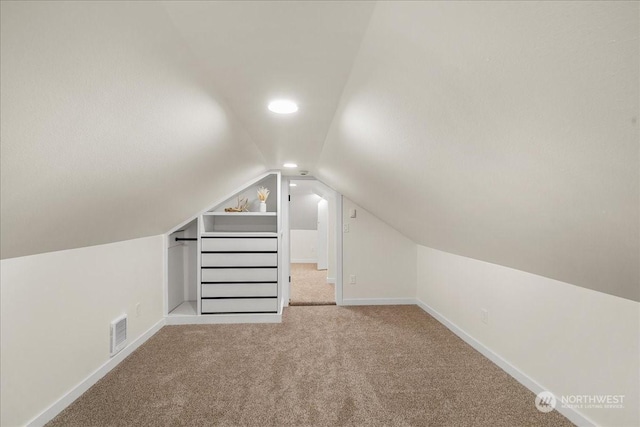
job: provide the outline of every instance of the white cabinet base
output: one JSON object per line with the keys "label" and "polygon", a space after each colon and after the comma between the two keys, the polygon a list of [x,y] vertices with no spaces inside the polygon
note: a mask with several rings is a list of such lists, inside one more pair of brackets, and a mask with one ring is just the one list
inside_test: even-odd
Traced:
{"label": "white cabinet base", "polygon": [[224,299],[202,299],[202,314],[231,313],[264,313],[278,313],[278,298],[254,298],[228,299]]}

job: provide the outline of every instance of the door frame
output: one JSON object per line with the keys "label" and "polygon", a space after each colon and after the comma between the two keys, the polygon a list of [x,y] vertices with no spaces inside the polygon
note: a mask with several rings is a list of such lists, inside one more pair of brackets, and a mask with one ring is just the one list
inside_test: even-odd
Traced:
{"label": "door frame", "polygon": [[[316,252],[317,262],[317,270],[328,270],[329,265],[329,215],[330,217],[329,208],[329,200],[322,198],[317,202],[317,213],[318,217],[317,224]],[[335,253],[335,247],[334,249],[334,255]]]}
{"label": "door frame", "polygon": [[332,192],[334,200],[334,209],[329,211],[329,215],[334,215],[335,230],[334,249],[335,263],[335,297],[336,305],[343,305],[343,216],[342,209],[344,196],[318,178],[311,176],[282,176],[281,186],[282,202],[281,210],[282,226],[281,239],[282,237],[282,267],[280,265],[282,285],[282,303],[283,307],[289,307],[290,291],[291,258],[290,243],[290,215],[289,208],[290,194],[289,187],[290,181],[313,180],[317,181]]}

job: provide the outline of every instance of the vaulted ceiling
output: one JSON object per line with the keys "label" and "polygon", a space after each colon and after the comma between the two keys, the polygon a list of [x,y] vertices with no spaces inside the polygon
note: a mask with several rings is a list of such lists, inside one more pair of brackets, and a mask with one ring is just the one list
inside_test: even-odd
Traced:
{"label": "vaulted ceiling", "polygon": [[[372,12],[374,2],[268,2],[196,2],[185,7],[183,2],[168,3],[164,6],[175,27],[190,49],[201,62],[208,76],[240,120],[262,153],[269,168],[280,169],[284,163],[295,160],[300,169],[311,169],[316,163]],[[286,98],[296,100],[300,109],[294,116],[275,115],[264,108],[270,99]]]}
{"label": "vaulted ceiling", "polygon": [[[315,165],[373,8],[373,3],[197,2],[1,2],[1,27],[2,249],[3,258],[98,244],[163,233],[268,169],[280,168],[285,161],[296,160],[301,168]],[[294,97],[301,107],[296,117],[275,115],[265,108],[273,97]]]}
{"label": "vaulted ceiling", "polygon": [[603,2],[469,2],[402,3],[384,2],[376,7],[328,135],[316,174],[417,242],[427,246],[638,300],[640,296],[639,103],[639,4]]}
{"label": "vaulted ceiling", "polygon": [[[2,259],[160,234],[262,172],[292,160],[420,244],[530,272],[632,299],[639,299],[640,218],[639,133],[639,3],[602,2],[1,2],[1,207]],[[300,103],[298,114],[278,117],[265,109],[268,100],[288,96]]]}

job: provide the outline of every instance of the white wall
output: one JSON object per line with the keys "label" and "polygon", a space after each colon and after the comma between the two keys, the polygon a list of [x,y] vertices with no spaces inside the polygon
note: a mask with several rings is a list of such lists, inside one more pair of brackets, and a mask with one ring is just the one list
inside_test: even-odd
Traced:
{"label": "white wall", "polygon": [[351,198],[418,244],[522,270],[630,299],[640,300],[639,252],[640,178],[638,142],[640,138],[640,93],[638,37],[640,33],[639,2],[510,1],[506,2],[388,2],[377,3],[313,175],[346,196]]}
{"label": "white wall", "polygon": [[[145,238],[103,245],[4,260],[0,262],[1,278],[1,425],[6,426],[23,425],[37,416],[102,365],[109,360],[109,347],[110,321],[124,313],[128,313],[129,329],[128,343],[132,342],[162,319],[163,295],[162,277],[163,267],[163,236],[154,236]],[[141,303],[141,317],[135,316],[135,305]]]}
{"label": "white wall", "polygon": [[313,193],[303,194],[298,194],[292,191],[290,205],[290,223],[291,229],[306,230],[317,230],[318,214],[318,203],[320,199],[318,195]]}
{"label": "white wall", "polygon": [[[465,332],[558,397],[562,395],[599,395],[606,394],[625,395],[625,409],[579,409],[581,413],[598,424],[605,426],[623,426],[640,425],[638,402],[640,398],[638,377],[639,371],[639,337],[640,305],[636,302],[509,268],[436,250],[418,245],[417,265],[418,273],[417,298],[436,311]],[[489,311],[488,325],[481,322],[481,308]]]}
{"label": "white wall", "polygon": [[291,262],[294,263],[317,263],[317,230],[292,230],[290,232]]}
{"label": "white wall", "polygon": [[[416,291],[416,245],[407,238],[347,198],[343,198],[343,224],[349,226],[349,233],[343,233],[343,301],[345,305],[369,302],[374,304],[376,300],[396,300],[399,304],[401,299],[414,300]],[[357,209],[357,218],[349,218],[349,209]],[[350,275],[356,275],[356,285],[349,283]]]}

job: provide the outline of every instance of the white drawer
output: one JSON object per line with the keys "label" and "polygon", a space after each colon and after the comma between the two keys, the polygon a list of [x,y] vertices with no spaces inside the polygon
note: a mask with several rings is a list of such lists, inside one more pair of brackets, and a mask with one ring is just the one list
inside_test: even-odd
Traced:
{"label": "white drawer", "polygon": [[278,280],[278,275],[277,268],[216,268],[214,269],[202,268],[201,281],[204,282],[274,282]]}
{"label": "white drawer", "polygon": [[210,238],[203,237],[201,240],[201,251],[277,251],[278,247],[277,241],[277,237],[261,238],[257,237],[243,238],[238,237]]}
{"label": "white drawer", "polygon": [[202,267],[215,266],[277,266],[277,253],[237,253],[233,254],[221,253],[202,253]]}
{"label": "white drawer", "polygon": [[227,284],[202,284],[202,298],[211,297],[251,297],[264,296],[277,297],[277,283],[237,283]]}
{"label": "white drawer", "polygon": [[244,298],[242,299],[202,299],[202,314],[213,313],[231,313],[254,312],[278,312],[278,298],[258,298],[254,299],[250,298]]}

